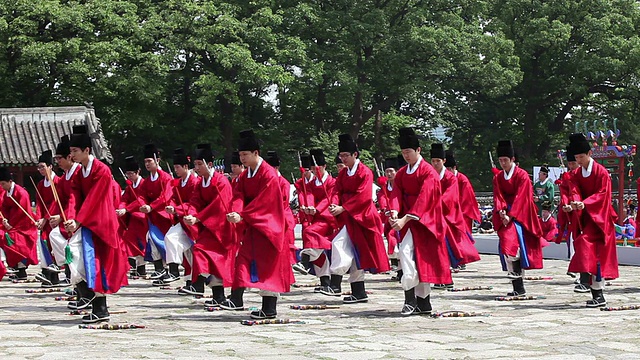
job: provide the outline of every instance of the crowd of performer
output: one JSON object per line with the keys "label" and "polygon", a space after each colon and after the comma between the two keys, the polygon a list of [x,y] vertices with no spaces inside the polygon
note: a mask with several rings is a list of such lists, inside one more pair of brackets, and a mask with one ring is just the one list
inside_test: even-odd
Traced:
{"label": "crowd of performer", "polygon": [[[319,284],[314,293],[332,297],[343,295],[343,278],[347,273],[350,290],[342,300],[345,305],[368,302],[364,273],[385,273],[393,267],[405,297],[401,315],[430,314],[432,288],[453,288],[452,271],[480,260],[472,234],[472,224],[482,220],[471,182],[457,168],[455,156],[441,144],[431,144],[427,157],[413,128],[400,128],[397,139],[402,154],[387,158],[378,177],[359,159],[360,149],[350,135],[339,135],[338,156],[329,158],[318,148],[300,156],[301,177],[295,183],[299,206],[298,220],[290,208],[290,182],[279,172],[280,160],[276,152],[263,152],[252,130],[241,131],[229,178],[213,167],[214,157],[210,144],[198,144],[193,151],[181,148],[173,150],[171,169],[154,144],[147,144],[141,157],[129,156],[117,175],[126,177],[126,187],[123,191],[107,165],[92,155],[92,137],[85,126],[75,126],[71,135],[62,137],[55,151],[47,150],[39,157],[38,170],[44,178],[36,186],[36,212],[32,212],[28,191],[14,182],[7,168],[0,168],[0,245],[7,265],[0,261],[0,278],[7,273],[16,281],[27,280],[27,266],[36,265],[42,271],[35,276],[44,287],[73,286],[78,299],[67,304],[73,310],[92,309],[81,321],[91,323],[110,320],[106,297],[127,285],[129,279],[145,278],[158,288],[186,279],[177,293],[202,297],[210,287],[212,296],[204,305],[231,311],[244,310],[244,289],[259,288],[263,306],[249,315],[254,319],[275,319],[278,301],[295,281],[293,271],[318,276]],[[616,215],[611,205],[611,181],[605,168],[591,158],[591,147],[582,134],[571,134],[567,148],[568,170],[559,181],[560,198],[557,228],[572,253],[567,273],[580,275],[575,291],[592,293],[586,307],[605,307],[604,282],[618,277],[615,231]],[[550,224],[549,185],[544,168],[535,192],[528,173],[516,164],[512,141],[500,141],[496,147],[500,168],[494,171],[492,222],[499,239],[499,252],[502,266],[514,289],[507,296],[525,296],[524,270],[543,268],[542,250],[556,224]],[[296,249],[294,229],[298,221],[302,226],[302,249]],[[374,180],[379,186],[377,206],[371,198]],[[149,177],[142,178],[138,159],[142,160]],[[336,163],[337,177],[331,175],[330,163]],[[54,162],[64,173],[58,177],[53,169]],[[153,273],[146,272],[148,262],[153,265]]]}

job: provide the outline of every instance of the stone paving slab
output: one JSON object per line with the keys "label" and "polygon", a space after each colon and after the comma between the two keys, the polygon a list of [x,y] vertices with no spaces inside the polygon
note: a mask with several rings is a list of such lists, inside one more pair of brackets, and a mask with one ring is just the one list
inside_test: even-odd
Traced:
{"label": "stone paving slab", "polygon": [[[461,311],[485,313],[491,316],[455,318],[403,317],[399,314],[404,299],[399,283],[390,280],[391,274],[367,275],[367,289],[372,292],[367,304],[343,305],[340,298],[314,294],[312,287],[294,288],[279,301],[279,318],[307,321],[301,324],[242,326],[239,321],[248,318],[248,312],[203,311],[203,299],[179,296],[176,292],[152,287],[150,281],[134,280],[117,294],[109,297],[110,310],[127,312],[112,315],[111,324],[134,323],[144,325],[145,329],[111,331],[79,329],[80,317],[69,315],[65,302],[53,300],[61,293],[27,294],[24,290],[38,288],[36,283],[14,284],[5,280],[0,283],[0,359],[51,359],[74,358],[114,359],[173,359],[177,358],[254,359],[490,359],[511,358],[536,359],[640,359],[640,310],[606,312],[583,307],[590,295],[573,293],[573,279],[566,275],[567,261],[545,259],[545,269],[527,272],[531,276],[551,276],[551,280],[525,281],[528,294],[547,297],[541,300],[501,302],[493,300],[511,290],[510,282],[501,270],[498,256],[484,254],[481,261],[467,266],[472,271],[453,274],[456,287],[493,286],[493,290],[479,290],[459,292],[432,290],[432,302],[435,311]],[[620,266],[620,277],[604,290],[609,306],[640,305],[640,267]],[[339,309],[297,311],[288,308],[295,304],[317,304],[338,305]],[[260,307],[260,298],[254,289],[245,293],[245,307]],[[313,276],[296,276],[299,284],[317,283]],[[346,281],[342,290],[349,290]]]}

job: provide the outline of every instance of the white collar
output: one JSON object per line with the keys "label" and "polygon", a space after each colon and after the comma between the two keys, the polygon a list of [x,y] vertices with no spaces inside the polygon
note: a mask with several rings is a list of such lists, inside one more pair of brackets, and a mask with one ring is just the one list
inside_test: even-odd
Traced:
{"label": "white collar", "polygon": [[253,173],[250,167],[247,168],[248,173],[247,174],[247,178],[251,178],[254,177],[260,168],[260,167],[263,162],[263,160],[260,156],[258,162],[258,163]]}
{"label": "white collar", "polygon": [[86,168],[83,167],[82,169],[83,177],[86,178],[90,175],[91,172],[94,159],[95,159],[93,155],[89,155],[89,160],[88,164]]}
{"label": "white collar", "polygon": [[8,198],[9,197],[12,197],[15,189],[15,182],[12,182],[11,188],[10,189],[7,193]]}
{"label": "white collar", "polygon": [[306,185],[307,184],[314,180],[316,178],[314,174],[312,173],[310,173],[310,178],[306,178],[303,174],[303,178]]}
{"label": "white collar", "polygon": [[418,160],[416,162],[413,166],[413,167],[409,164],[407,164],[407,168],[406,173],[408,174],[412,174],[418,169],[419,165],[423,159],[421,155],[419,157],[418,155]]}
{"label": "white collar", "polygon": [[446,166],[445,168],[444,165],[440,173],[440,180],[442,180],[444,178],[446,170]]}
{"label": "white collar", "polygon": [[155,174],[155,177],[153,173],[150,173],[149,179],[151,180],[149,181],[156,181],[159,177],[159,167]]}
{"label": "white collar", "polygon": [[348,168],[347,166],[347,174],[348,176],[352,176],[356,173],[358,166],[360,162],[360,160],[358,159],[356,159],[352,168]]}
{"label": "white collar", "polygon": [[318,186],[323,186],[321,185],[325,182],[329,175],[327,171],[326,170],[321,180],[317,178],[316,179],[315,184]]}
{"label": "white collar", "polygon": [[136,181],[133,185],[133,188],[137,188],[140,184],[142,177],[140,176],[139,175]]}
{"label": "white collar", "polygon": [[188,172],[187,177],[186,175],[185,179],[181,180],[181,187],[185,187],[189,180],[191,175],[191,172]]}
{"label": "white collar", "polygon": [[387,183],[387,190],[389,191],[393,191],[393,188],[390,182],[388,180]]}
{"label": "white collar", "polygon": [[456,170],[458,169],[454,170],[454,172],[453,172],[456,177],[458,176],[458,171]]}
{"label": "white collar", "polygon": [[73,163],[72,167],[65,173],[65,178],[68,182],[71,178],[71,177],[75,172],[77,168],[80,164],[78,163]]}
{"label": "white collar", "polygon": [[[51,183],[46,177],[43,179],[43,183],[44,187],[50,187],[51,185]],[[54,182],[55,180],[56,174],[52,171],[51,174],[51,178]]]}
{"label": "white collar", "polygon": [[504,179],[506,180],[510,180],[513,175],[514,171],[515,171],[516,165],[517,164],[513,163],[511,168],[509,172],[503,171],[504,175]]}
{"label": "white collar", "polygon": [[592,173],[594,160],[591,157],[590,160],[589,164],[587,168],[581,167],[582,172],[582,176],[585,177],[585,178],[590,176],[591,174]]}
{"label": "white collar", "polygon": [[544,222],[546,222],[551,218],[551,214],[549,214],[549,215],[546,219],[542,218],[543,223]]}
{"label": "white collar", "polygon": [[540,185],[543,185],[544,186],[548,180],[549,179],[548,177],[543,181],[539,181]]}
{"label": "white collar", "polygon": [[210,173],[210,176],[208,178],[202,177],[202,187],[206,188],[207,187],[210,185],[213,175],[213,173]]}

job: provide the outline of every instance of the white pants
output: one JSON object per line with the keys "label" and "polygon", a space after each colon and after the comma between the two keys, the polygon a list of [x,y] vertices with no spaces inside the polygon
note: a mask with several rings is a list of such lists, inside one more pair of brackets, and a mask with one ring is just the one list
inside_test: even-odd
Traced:
{"label": "white pants", "polygon": [[277,297],[279,300],[280,296],[280,293],[276,292],[269,291],[265,290],[259,290],[259,295],[263,297],[267,296],[270,297]]}
{"label": "white pants", "polygon": [[6,256],[3,250],[0,247],[0,261],[5,261],[6,263]]}
{"label": "white pants", "polygon": [[332,253],[330,269],[331,274],[339,275],[343,275],[350,272],[349,283],[364,281],[364,270],[358,269],[355,259],[355,251],[345,225],[343,227],[333,240],[332,243]]}
{"label": "white pants", "polygon": [[211,288],[215,287],[216,286],[223,286],[223,280],[212,275],[205,273],[199,275],[202,276],[208,279],[209,282],[206,285]]}
{"label": "white pants", "polygon": [[56,264],[60,266],[64,265],[66,260],[65,251],[66,246],[68,242],[66,238],[62,235],[59,227],[56,227],[50,232],[49,237],[49,241],[51,245],[53,254]]}
{"label": "white pants", "polygon": [[40,236],[39,235],[36,242],[37,248],[37,254],[39,267],[42,269],[47,267],[51,264],[47,264],[46,258],[44,254],[44,251],[49,251],[48,249],[44,249],[42,245],[42,240]]}
{"label": "white pants", "polygon": [[601,281],[597,281],[596,279],[596,275],[591,275],[592,277],[591,285],[591,289],[596,290],[604,290],[605,282],[604,278],[601,279]]}
{"label": "white pants", "polygon": [[[317,277],[328,276],[331,274],[330,269],[330,259],[327,257],[324,263],[321,267],[313,264],[315,273]],[[316,261],[319,257],[325,254],[324,249],[315,249],[310,248],[301,250],[301,254],[305,254],[309,256],[310,262]]]}
{"label": "white pants", "polygon": [[411,230],[409,229],[402,240],[399,245],[399,260],[403,273],[402,272],[401,285],[405,291],[415,288],[416,296],[424,298],[430,294],[431,288],[429,283],[424,282],[420,282],[418,271],[415,259],[415,249],[413,237]]}
{"label": "white pants", "polygon": [[[504,256],[507,269],[508,272],[514,272],[513,262],[520,260],[520,248],[515,256],[510,256],[506,255]],[[524,276],[525,270],[521,268],[521,276]]]}
{"label": "white pants", "polygon": [[146,261],[145,261],[143,256],[139,255],[138,256],[130,257],[128,258],[133,259],[134,259],[136,264],[136,267],[141,266],[146,264]]}
{"label": "white pants", "polygon": [[[151,254],[153,261],[162,260],[162,255],[161,253],[155,244],[155,243],[150,237],[149,231],[148,233],[147,231],[146,237],[149,244],[151,248]],[[165,244],[165,250],[166,248],[166,242]]]}
{"label": "white pants", "polygon": [[71,277],[71,284],[76,285],[82,281],[86,281],[86,273],[85,268],[83,251],[82,234],[82,228],[79,228],[69,240],[68,244],[70,248],[73,259],[69,266]]}
{"label": "white pants", "polygon": [[[182,264],[185,253],[191,249],[192,243],[180,223],[172,226],[165,235],[166,263],[173,263]],[[190,260],[188,255],[188,260],[191,265],[192,255]]]}

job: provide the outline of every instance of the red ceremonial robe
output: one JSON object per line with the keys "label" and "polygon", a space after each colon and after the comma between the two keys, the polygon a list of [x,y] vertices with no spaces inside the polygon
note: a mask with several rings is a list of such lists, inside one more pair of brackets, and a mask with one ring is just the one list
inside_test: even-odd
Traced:
{"label": "red ceremonial robe", "polygon": [[551,216],[545,221],[541,219],[541,227],[544,239],[549,242],[554,241],[558,235],[557,223],[556,219],[552,216]]}
{"label": "red ceremonial robe", "polygon": [[291,264],[297,263],[295,240],[295,228],[296,222],[291,209],[290,204],[290,187],[291,185],[287,179],[282,176],[279,172],[277,172],[282,194],[283,199],[282,200],[285,219],[285,241],[289,244],[289,248],[291,253]]}
{"label": "red ceremonial robe", "polygon": [[399,240],[398,237],[399,236],[398,232],[391,227],[387,213],[390,209],[389,198],[393,190],[393,186],[389,189],[390,185],[386,182],[378,185],[382,187],[378,190],[377,195],[378,203],[380,211],[379,213],[380,219],[383,225],[383,233],[387,240],[387,254],[392,255],[396,246]]}
{"label": "red ceremonial robe", "polygon": [[83,168],[76,178],[77,183],[72,187],[72,195],[79,206],[75,219],[82,227],[84,251],[87,253],[91,244],[84,232],[89,230],[94,249],[95,258],[91,266],[87,266],[88,257],[85,257],[85,269],[87,277],[87,283],[95,292],[108,294],[115,293],[123,286],[128,284],[127,275],[129,267],[125,252],[122,248],[122,242],[117,232],[118,222],[115,210],[111,173],[106,165],[91,156],[89,173],[85,175]]}
{"label": "red ceremonial robe", "polygon": [[349,176],[347,168],[340,172],[336,181],[332,203],[340,205],[346,210],[337,217],[338,228],[345,226],[355,249],[357,263],[360,269],[372,272],[384,272],[390,269],[388,258],[384,246],[382,235],[383,227],[375,205],[372,199],[373,175],[370,169],[362,163],[357,160],[357,167],[353,175]]}
{"label": "red ceremonial robe", "polygon": [[[41,232],[41,237],[44,241],[49,239],[49,234],[52,230],[48,222],[49,216],[53,208],[56,201],[53,192],[51,184],[49,186],[45,186],[45,181],[44,179],[37,183],[38,192],[40,195],[39,197],[36,193],[36,219],[40,219],[44,218],[47,220]],[[54,184],[57,188],[60,182],[60,177],[54,176],[53,180]]]}
{"label": "red ceremonial robe", "polygon": [[[60,203],[55,202],[52,208],[51,213],[52,216],[57,215],[61,216],[59,227],[61,234],[67,238],[69,237],[64,227],[64,218],[69,219],[74,219],[80,206],[72,195],[72,190],[77,182],[77,178],[80,173],[81,165],[77,163],[74,163],[70,170],[61,176],[59,181],[56,185],[56,190],[57,190]],[[59,205],[63,206],[61,210]],[[66,217],[63,217],[63,212]]]}
{"label": "red ceremonial robe", "polygon": [[464,219],[465,224],[467,227],[467,232],[471,235],[473,226],[473,221],[481,222],[481,215],[473,187],[467,176],[456,170],[455,173],[458,183],[458,188],[460,201],[459,201]]}
{"label": "red ceremonial robe", "polygon": [[254,174],[249,178],[249,169],[245,170],[239,177],[239,181],[233,192],[231,211],[236,212],[243,218],[244,232],[241,239],[241,244],[236,260],[233,288],[248,287],[277,292],[290,292],[290,286],[294,281],[290,260],[289,244],[286,242],[284,233],[285,225],[281,189],[276,170],[261,158]]}
{"label": "red ceremonial robe", "polygon": [[231,183],[224,176],[214,171],[208,182],[203,178],[196,178],[196,185],[187,204],[188,213],[200,220],[195,226],[185,226],[198,235],[192,248],[193,260],[192,280],[195,281],[200,274],[210,274],[222,280],[224,286],[228,287],[233,284],[233,279],[235,260],[235,253],[237,249],[237,236],[235,225],[230,223],[225,219],[228,211],[228,205],[232,197]]}
{"label": "red ceremonial robe", "polygon": [[[458,179],[453,173],[443,168],[444,175],[440,181],[442,195],[441,199],[442,203],[442,210],[447,227],[446,236],[451,263],[453,267],[479,261],[480,257],[471,237],[471,233],[467,231],[467,228],[460,205],[460,199]],[[443,174],[437,174],[438,178]]]}
{"label": "red ceremonial robe", "polygon": [[397,172],[391,197],[391,209],[398,212],[398,217],[411,214],[420,220],[411,220],[401,231],[400,238],[403,240],[409,228],[413,236],[416,266],[418,270],[420,282],[443,284],[452,283],[449,257],[445,238],[446,230],[441,189],[441,182],[435,169],[423,159],[419,158],[415,172],[407,173],[408,165],[404,166]]}
{"label": "red ceremonial robe", "polygon": [[[38,263],[36,243],[37,239],[37,229],[34,223],[24,212],[11,198],[8,192],[5,191],[0,209],[0,211],[12,227],[11,231],[4,229],[0,230],[0,247],[4,250],[6,257],[6,261],[9,266],[15,268],[19,262],[24,262],[25,265],[37,265]],[[12,197],[24,210],[30,212],[30,216],[34,216],[31,211],[31,204],[29,194],[24,188],[13,182],[13,188]]]}
{"label": "red ceremonial robe", "polygon": [[582,201],[586,207],[579,213],[581,228],[581,232],[574,240],[575,253],[569,264],[568,272],[586,272],[596,275],[600,269],[600,275],[606,279],[615,279],[619,276],[614,223],[617,216],[612,208],[612,188],[611,181],[608,171],[600,164],[592,160],[593,164],[591,173],[587,178],[583,174],[582,166],[572,171],[572,178],[574,185],[572,195],[572,201]]}
{"label": "red ceremonial robe", "polygon": [[158,169],[157,173],[158,175],[155,181],[149,176],[139,187],[136,193],[140,199],[141,204],[146,204],[150,206],[152,210],[147,216],[153,225],[157,226],[164,235],[173,224],[173,216],[165,211],[166,206],[169,205],[172,194],[172,176],[162,170]]}
{"label": "red ceremonial robe", "polygon": [[335,185],[335,179],[327,172],[325,171],[324,182],[320,183],[315,177],[306,185],[308,194],[307,199],[309,206],[313,206],[316,210],[316,214],[312,216],[304,214],[312,220],[305,225],[302,232],[303,248],[331,250],[332,239],[337,229],[337,225],[335,217],[329,213],[330,198],[328,200],[327,195],[332,196]]}
{"label": "red ceremonial robe", "polygon": [[[1,281],[5,274],[6,276],[6,268],[3,261],[0,261],[0,279]],[[0,188],[0,209],[2,208],[3,198],[4,200],[5,193],[4,189]],[[2,218],[0,215],[0,233],[4,232],[6,230],[2,224]],[[0,237],[0,242],[2,242],[2,240]]]}
{"label": "red ceremonial robe", "polygon": [[122,239],[128,257],[144,256],[145,251],[147,244],[147,240],[146,235],[149,229],[147,217],[144,213],[139,212],[139,209],[143,204],[138,196],[138,192],[142,191],[142,185],[146,180],[139,176],[137,184],[129,185],[125,188],[124,194],[121,197],[119,207],[121,209],[125,209],[126,213],[121,218],[126,225],[126,229],[123,234]]}
{"label": "red ceremonial robe", "polygon": [[562,208],[565,205],[570,205],[572,189],[575,186],[572,180],[574,172],[570,171],[571,172],[566,172],[561,175],[561,179],[557,182],[560,190],[560,202],[558,205],[558,210],[557,225],[559,230],[557,240],[556,238],[556,243],[560,243],[564,240],[568,242],[571,234],[574,240],[578,235],[578,229],[579,221],[578,212],[574,211],[568,213],[563,211]]}
{"label": "red ceremonial robe", "polygon": [[[499,248],[500,254],[515,257],[521,249],[521,265],[523,269],[539,269],[543,268],[542,253],[542,232],[538,215],[538,211],[533,200],[533,189],[531,181],[527,172],[514,164],[513,173],[509,180],[505,180],[505,172],[501,171],[493,177],[494,208],[492,220],[499,237]],[[507,226],[504,226],[498,213],[501,210],[505,210],[511,219]],[[503,265],[503,270],[507,269]]]}

